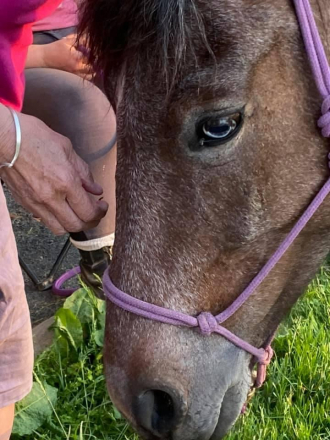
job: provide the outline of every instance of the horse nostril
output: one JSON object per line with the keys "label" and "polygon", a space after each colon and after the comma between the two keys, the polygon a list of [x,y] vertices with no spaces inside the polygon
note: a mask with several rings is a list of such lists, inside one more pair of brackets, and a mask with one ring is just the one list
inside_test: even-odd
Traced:
{"label": "horse nostril", "polygon": [[172,431],[179,421],[181,412],[180,400],[175,398],[174,394],[161,390],[148,390],[139,396],[136,400],[134,406],[134,411],[138,424],[148,431],[159,437],[161,437]]}

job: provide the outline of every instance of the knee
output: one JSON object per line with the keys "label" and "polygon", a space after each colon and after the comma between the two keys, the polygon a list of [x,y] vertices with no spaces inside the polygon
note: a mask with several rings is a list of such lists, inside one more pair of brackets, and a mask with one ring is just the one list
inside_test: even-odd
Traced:
{"label": "knee", "polygon": [[56,112],[59,114],[65,115],[65,117],[75,117],[79,112],[79,115],[93,117],[105,117],[110,111],[110,103],[102,91],[90,82],[70,73],[54,69],[39,68],[27,69],[25,73],[26,81],[26,90],[24,100],[23,112],[37,116],[47,116],[50,112],[53,116]]}
{"label": "knee", "polygon": [[91,126],[98,122],[104,122],[109,123],[114,120],[113,113],[110,103],[105,94],[97,86],[90,82],[81,78],[77,77],[76,84],[72,86],[70,92],[68,89],[68,95],[74,110],[79,109],[80,116],[84,123]]}
{"label": "knee", "polygon": [[112,137],[115,131],[115,117],[108,100],[102,91],[91,83],[73,74],[53,69],[42,69],[27,69],[26,74],[26,91],[24,100],[23,113],[37,117],[54,130],[70,139],[76,149],[81,149],[90,148],[88,139],[97,137],[102,145],[108,142]]}

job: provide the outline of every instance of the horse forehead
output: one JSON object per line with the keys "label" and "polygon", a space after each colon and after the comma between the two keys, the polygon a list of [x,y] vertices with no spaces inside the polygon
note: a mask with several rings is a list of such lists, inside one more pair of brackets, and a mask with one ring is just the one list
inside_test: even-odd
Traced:
{"label": "horse forehead", "polygon": [[[224,89],[231,90],[239,90],[243,93],[248,81],[248,73],[253,65],[263,53],[267,52],[274,42],[279,27],[284,29],[283,22],[288,27],[292,21],[287,18],[289,9],[288,0],[277,0],[275,6],[273,1],[265,0],[212,0],[207,3],[203,0],[195,0],[196,6],[204,22],[206,42],[201,39],[196,42],[196,52],[186,53],[186,60],[181,77],[177,82],[180,95],[187,96],[192,93],[203,94],[203,89],[213,87],[214,93],[221,93]],[[138,114],[136,106],[141,109],[141,92],[145,97],[150,95],[149,104],[153,107],[158,98],[162,100],[162,92],[151,86],[159,83],[160,79],[156,73],[150,70],[136,69],[135,65],[130,74],[123,68],[125,80],[121,82],[121,92],[126,89],[128,96],[129,106],[135,114],[135,119]],[[198,63],[194,64],[197,55]],[[146,102],[144,106],[147,110],[148,106]],[[214,59],[209,55],[213,52]],[[159,109],[162,110],[162,106],[158,105]],[[209,56],[205,63],[207,53]],[[158,107],[154,107],[155,113]],[[126,67],[130,64],[129,59]],[[164,86],[163,93],[166,94]],[[197,30],[191,25],[193,30]]]}
{"label": "horse forehead", "polygon": [[288,10],[294,15],[294,11],[291,4],[291,0],[277,0],[275,3],[274,0],[210,0],[207,4],[202,0],[197,0],[197,8],[204,17],[209,25],[214,23],[218,30],[230,30],[239,36],[243,33],[247,36],[252,35],[260,29],[264,32],[272,32],[273,29],[285,26],[288,20]]}
{"label": "horse forehead", "polygon": [[[187,46],[193,46],[195,50],[187,49],[183,71],[187,83],[193,79],[195,72],[199,77],[201,71],[215,71],[215,57],[218,64],[217,68],[220,78],[226,72],[241,69],[248,69],[251,64],[274,44],[279,32],[285,33],[285,28],[290,28],[294,20],[288,14],[292,9],[289,4],[289,0],[279,0],[275,2],[267,0],[212,0],[208,2],[204,0],[194,0],[202,23],[202,30],[198,22],[186,24],[190,29],[191,38],[192,42]],[[205,38],[196,38],[196,33],[205,32]],[[151,79],[157,79],[153,72]],[[142,75],[146,74],[142,70]],[[194,64],[197,58],[198,62]]]}

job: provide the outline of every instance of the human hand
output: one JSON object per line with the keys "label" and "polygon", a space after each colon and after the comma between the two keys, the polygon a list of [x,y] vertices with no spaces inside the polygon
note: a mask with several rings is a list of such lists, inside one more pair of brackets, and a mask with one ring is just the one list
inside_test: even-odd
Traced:
{"label": "human hand", "polygon": [[[102,195],[102,188],[94,182],[86,163],[76,155],[69,140],[47,127],[42,121],[30,116],[19,114],[22,132],[22,144],[20,154],[13,168],[1,168],[0,173],[1,177],[11,191],[15,199],[36,217],[40,218],[43,223],[57,235],[72,232],[84,231],[96,226],[106,213],[108,206],[106,202],[97,200],[94,195],[98,196]],[[0,136],[0,153],[5,152],[5,156],[0,154],[1,162],[10,161],[14,153],[15,138],[14,129],[8,130],[8,118],[6,118],[6,135]]]}
{"label": "human hand", "polygon": [[92,70],[84,53],[75,47],[77,34],[72,34],[57,41],[49,44],[39,45],[34,45],[30,46],[26,64],[26,68],[34,68],[38,67],[51,68],[66,71],[77,75],[89,80],[92,78]]}

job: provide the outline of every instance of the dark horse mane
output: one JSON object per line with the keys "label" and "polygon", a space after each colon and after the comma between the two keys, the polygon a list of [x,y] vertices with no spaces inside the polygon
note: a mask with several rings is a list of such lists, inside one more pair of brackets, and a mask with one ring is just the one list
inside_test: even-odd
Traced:
{"label": "dark horse mane", "polygon": [[149,68],[156,69],[158,74],[164,74],[167,84],[171,85],[185,58],[187,51],[194,52],[195,43],[197,38],[208,46],[203,21],[195,0],[84,0],[81,7],[79,36],[87,36],[87,42],[90,52],[90,61],[97,71],[102,71],[109,81],[112,90],[116,85],[122,66],[132,62],[135,66],[143,63],[145,69]]}

